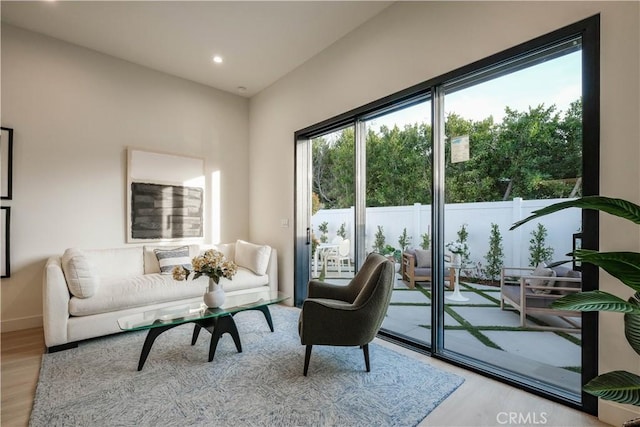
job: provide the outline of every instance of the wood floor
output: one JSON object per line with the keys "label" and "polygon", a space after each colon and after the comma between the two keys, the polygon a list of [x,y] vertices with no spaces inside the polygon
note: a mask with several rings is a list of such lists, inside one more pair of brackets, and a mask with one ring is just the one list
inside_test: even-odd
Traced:
{"label": "wood floor", "polygon": [[[462,376],[466,379],[465,383],[442,403],[422,422],[419,426],[487,426],[510,425],[538,425],[570,427],[607,426],[596,418],[498,382],[403,348],[381,340],[375,340],[378,344],[395,349],[417,360],[423,360],[435,366]],[[1,427],[27,426],[36,387],[44,345],[42,327],[20,331],[1,333]]]}

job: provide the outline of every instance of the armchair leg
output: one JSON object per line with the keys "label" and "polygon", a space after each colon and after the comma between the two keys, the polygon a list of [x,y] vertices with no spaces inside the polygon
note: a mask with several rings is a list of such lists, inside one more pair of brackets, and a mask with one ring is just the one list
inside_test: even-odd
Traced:
{"label": "armchair leg", "polygon": [[362,347],[362,348],[364,355],[366,368],[366,372],[370,372],[370,366],[369,351],[368,344],[364,344]]}
{"label": "armchair leg", "polygon": [[311,353],[312,349],[312,345],[307,345],[306,348],[304,366],[304,376],[307,376],[308,369]]}

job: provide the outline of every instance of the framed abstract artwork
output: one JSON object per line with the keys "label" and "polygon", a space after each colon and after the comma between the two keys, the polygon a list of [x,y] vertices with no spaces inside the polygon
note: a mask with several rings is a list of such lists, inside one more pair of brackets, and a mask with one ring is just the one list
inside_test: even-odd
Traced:
{"label": "framed abstract artwork", "polygon": [[162,241],[200,239],[204,237],[204,197],[205,191],[204,160],[200,158],[128,148],[127,157],[127,242]]}
{"label": "framed abstract artwork", "polygon": [[12,188],[13,166],[13,129],[4,127],[1,127],[0,138],[0,199],[5,200],[12,200]]}
{"label": "framed abstract artwork", "polygon": [[6,278],[10,277],[10,219],[11,207],[0,207],[0,232],[2,233],[0,237],[0,278]]}

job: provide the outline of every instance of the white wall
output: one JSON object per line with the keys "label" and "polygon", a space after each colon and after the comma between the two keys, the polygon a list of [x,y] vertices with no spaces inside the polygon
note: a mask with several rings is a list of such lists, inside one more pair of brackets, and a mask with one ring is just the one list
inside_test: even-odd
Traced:
{"label": "white wall", "polygon": [[[294,228],[280,228],[280,218],[294,218],[294,132],[308,126],[441,74],[595,14],[601,12],[601,194],[626,198],[640,203],[639,84],[639,4],[635,2],[402,2],[393,5],[252,99],[250,115],[251,215],[251,238],[272,243],[280,253],[280,289],[293,293]],[[600,370],[624,369],[640,373],[638,357],[625,342],[621,315],[601,316],[600,335]],[[602,215],[600,234],[602,250],[640,250],[640,234],[637,227]],[[604,421],[618,425],[633,415],[630,408],[601,402],[599,415]],[[632,292],[602,272],[600,288],[626,297]]]}
{"label": "white wall", "polygon": [[[125,246],[126,146],[203,157],[208,181],[212,173],[219,172],[221,184],[220,201],[221,217],[205,217],[205,242],[249,237],[248,204],[248,127],[249,107],[246,99],[164,74],[57,40],[2,24],[2,126],[14,128],[14,200],[1,203],[12,206],[11,231],[11,278],[1,280],[2,330],[41,325],[42,301],[41,293],[43,267],[47,256],[62,253],[68,247],[92,248]],[[210,214],[213,197],[207,193],[206,209]]]}

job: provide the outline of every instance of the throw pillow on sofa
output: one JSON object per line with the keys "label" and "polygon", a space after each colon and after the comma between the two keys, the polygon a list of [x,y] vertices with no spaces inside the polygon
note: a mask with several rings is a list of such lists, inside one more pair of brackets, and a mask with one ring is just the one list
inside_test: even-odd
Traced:
{"label": "throw pillow on sofa", "polygon": [[[555,271],[547,267],[545,263],[541,262],[535,269],[532,274],[532,276],[543,277],[555,277],[556,275]],[[553,287],[556,280],[550,279],[541,279],[537,278],[535,279],[528,279],[526,282],[533,286],[538,286]],[[531,289],[536,294],[547,294],[551,293],[551,289]]]}
{"label": "throw pillow on sofa", "polygon": [[173,267],[180,266],[192,271],[191,259],[189,255],[189,246],[183,246],[178,248],[164,249],[154,249],[160,268],[161,274],[172,274]]}
{"label": "throw pillow on sofa", "polygon": [[61,260],[63,272],[65,276],[69,290],[74,297],[83,298],[87,298],[94,295],[99,285],[99,278],[97,275],[95,267],[81,249],[71,248],[65,251]]}
{"label": "throw pillow on sofa", "polygon": [[[145,245],[143,249],[144,267],[144,274],[150,274],[161,273],[159,262],[154,249],[162,249],[160,250],[170,249],[174,250],[185,246],[185,244],[181,244],[179,245]],[[197,244],[189,244],[189,256],[192,260],[195,257],[204,253],[201,249],[201,245]]]}
{"label": "throw pillow on sofa", "polygon": [[[581,286],[581,282],[557,281],[555,287],[569,288],[573,288],[580,289],[582,285]],[[581,278],[581,271],[569,270],[564,277],[571,278]],[[567,290],[559,290],[555,292],[560,295],[565,295],[574,294],[574,292]]]}
{"label": "throw pillow on sofa", "polygon": [[416,263],[416,267],[421,268],[431,268],[431,251],[429,250],[415,249]]}
{"label": "throw pillow on sofa", "polygon": [[254,272],[255,274],[262,275],[266,274],[271,253],[271,247],[266,245],[257,245],[241,240],[237,240],[235,250],[235,257],[234,261],[238,266],[246,268]]}

